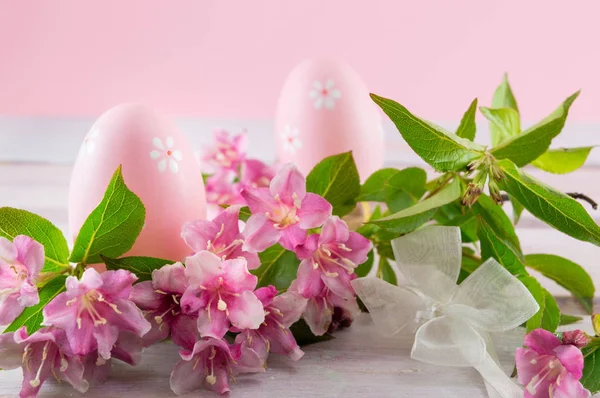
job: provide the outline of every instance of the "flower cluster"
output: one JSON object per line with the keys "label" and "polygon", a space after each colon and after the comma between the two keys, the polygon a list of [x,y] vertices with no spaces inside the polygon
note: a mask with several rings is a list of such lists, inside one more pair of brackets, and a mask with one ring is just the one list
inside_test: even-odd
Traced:
{"label": "flower cluster", "polygon": [[219,205],[245,204],[245,199],[239,194],[243,188],[267,187],[275,173],[274,169],[261,161],[256,159],[249,159],[246,155],[247,136],[245,131],[232,137],[227,131],[219,130],[214,132],[215,144],[204,153],[201,158],[204,171],[210,175],[206,180],[206,195],[208,203],[212,205],[217,213],[220,209]]}

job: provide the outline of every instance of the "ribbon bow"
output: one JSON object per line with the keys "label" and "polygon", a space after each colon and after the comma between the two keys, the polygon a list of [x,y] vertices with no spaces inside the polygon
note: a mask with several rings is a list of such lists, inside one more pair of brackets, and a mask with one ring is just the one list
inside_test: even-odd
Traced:
{"label": "ribbon bow", "polygon": [[495,359],[496,355],[488,333],[511,330],[522,324],[538,312],[539,306],[531,294],[523,284],[493,259],[487,260],[458,286],[457,281],[461,266],[462,251],[460,229],[456,227],[430,226],[396,239],[392,243],[397,266],[409,283],[404,286],[395,286],[379,279],[370,277],[357,279],[352,282],[355,291],[369,310],[376,326],[388,335],[416,332],[410,357],[420,361],[443,366],[472,366],[483,376],[490,397],[522,398],[523,392],[501,369]]}

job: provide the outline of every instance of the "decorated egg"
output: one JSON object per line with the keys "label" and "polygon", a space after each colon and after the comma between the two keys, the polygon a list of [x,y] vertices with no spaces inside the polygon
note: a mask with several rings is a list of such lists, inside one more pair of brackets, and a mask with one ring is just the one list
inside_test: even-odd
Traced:
{"label": "decorated egg", "polygon": [[178,261],[183,259],[190,251],[181,237],[181,228],[186,222],[205,217],[206,213],[205,193],[200,167],[186,138],[165,118],[145,106],[133,104],[125,104],[114,107],[102,115],[94,124],[84,140],[72,173],[69,195],[69,225],[74,240],[85,219],[101,201],[113,174],[121,164],[125,183],[142,201],[146,209],[145,224],[133,247],[126,255],[158,257]]}
{"label": "decorated egg", "polygon": [[289,74],[282,88],[277,107],[275,127],[278,161],[283,162],[294,162],[305,175],[325,157],[352,150],[362,181],[372,173],[383,166],[384,156],[384,145],[381,118],[364,83],[355,71],[345,63],[337,60],[321,59],[311,59],[301,63]]}

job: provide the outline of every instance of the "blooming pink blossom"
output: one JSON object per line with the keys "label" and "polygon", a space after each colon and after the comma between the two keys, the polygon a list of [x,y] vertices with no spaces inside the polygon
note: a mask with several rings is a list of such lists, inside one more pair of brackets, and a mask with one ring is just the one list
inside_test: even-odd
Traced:
{"label": "blooming pink blossom", "polygon": [[66,283],[66,292],[60,294],[45,307],[43,313],[45,326],[54,326],[65,330],[69,344],[73,352],[78,355],[86,355],[97,349],[102,358],[107,359],[111,358],[111,351],[121,331],[129,331],[141,337],[151,329],[151,325],[144,317],[141,311],[129,298],[132,285],[137,278],[133,273],[124,270],[108,271],[101,274],[91,268],[85,271],[80,280],[72,276],[68,277]]}
{"label": "blooming pink blossom", "polygon": [[253,159],[247,159],[242,164],[240,172],[240,186],[244,188],[251,188],[268,187],[275,174],[275,169],[259,160]]}
{"label": "blooming pink blossom", "polygon": [[186,259],[186,267],[185,272],[190,283],[181,300],[181,306],[184,313],[190,315],[198,314],[198,329],[202,337],[222,338],[228,330],[231,324],[240,329],[257,329],[264,320],[264,311],[261,301],[252,293],[257,283],[257,277],[248,272],[246,260],[242,257],[223,261],[213,253],[206,251],[202,251]]}
{"label": "blooming pink blossom", "polygon": [[225,204],[230,205],[241,204],[245,204],[245,199],[240,195],[241,188],[239,183],[234,182],[237,176],[236,173],[230,170],[223,171],[220,171],[209,177],[206,181],[205,187],[207,203],[214,205],[221,205]]}
{"label": "blooming pink blossom", "polygon": [[262,251],[278,242],[288,250],[293,250],[306,239],[308,229],[320,227],[331,214],[332,206],[322,197],[313,193],[306,193],[306,182],[304,177],[293,164],[288,164],[283,167],[271,181],[269,188],[243,189],[242,194],[252,212],[252,216],[248,220],[244,232],[246,239],[246,246],[258,252]]}
{"label": "blooming pink blossom", "polygon": [[318,297],[326,286],[334,294],[351,301],[356,295],[349,281],[356,277],[354,273],[355,268],[366,260],[371,247],[370,241],[358,233],[350,232],[345,222],[335,216],[329,218],[325,223],[320,234],[309,235],[304,245],[298,247],[296,251],[299,258],[303,260],[299,266],[297,284],[298,292],[307,298]]}
{"label": "blooming pink blossom", "polygon": [[230,391],[228,382],[230,377],[235,381],[234,376],[240,373],[264,372],[260,359],[256,353],[251,350],[242,350],[239,345],[230,346],[224,341],[220,339],[209,338],[198,341],[191,350],[180,350],[182,360],[176,364],[170,379],[171,388],[178,396],[197,390],[203,386],[220,394],[224,394]]}
{"label": "blooming pink blossom", "polygon": [[230,136],[228,132],[224,130],[217,130],[214,132],[215,146],[208,149],[202,158],[206,166],[207,166],[213,170],[228,169],[233,170],[237,172],[237,170],[245,158],[246,147],[247,143],[247,136],[245,131],[237,135]]}
{"label": "blooming pink blossom", "polygon": [[[150,346],[171,336],[172,340],[179,345],[185,345],[190,330],[183,325],[187,322],[192,324],[196,330],[196,319],[181,313],[180,300],[188,285],[185,269],[181,263],[168,264],[152,272],[152,280],[139,283],[132,287],[129,299],[145,312],[146,318],[153,327],[143,338],[144,346]],[[194,345],[197,336],[191,336]]]}
{"label": "blooming pink blossom", "polygon": [[582,386],[579,381],[582,376],[584,361],[581,351],[575,345],[563,345],[555,335],[548,331],[541,329],[536,329],[525,336],[524,345],[528,348],[518,348],[516,352],[516,363],[519,382],[525,386],[524,398],[585,398],[590,397],[590,392]]}
{"label": "blooming pink blossom", "polygon": [[265,322],[256,330],[244,330],[236,336],[236,343],[244,345],[255,351],[263,361],[265,367],[269,352],[286,355],[293,360],[298,360],[305,354],[299,347],[289,327],[297,321],[302,315],[306,307],[307,300],[298,294],[293,292],[287,292],[277,296],[277,290],[273,285],[255,290],[255,294],[261,301],[265,309]]}
{"label": "blooming pink blossom", "polygon": [[19,235],[12,242],[0,236],[0,325],[8,325],[20,315],[25,307],[29,307],[39,303],[38,291],[36,285],[36,280],[44,265],[44,249],[42,245],[27,236]]}
{"label": "blooming pink blossom", "polygon": [[7,333],[0,335],[0,368],[7,370],[21,367],[23,371],[23,382],[20,397],[25,398],[36,397],[42,385],[46,379],[54,377],[67,382],[80,392],[84,393],[88,390],[89,384],[84,378],[84,367],[81,359],[70,352],[64,331],[56,328],[42,328],[30,336],[28,336],[25,326],[13,333]]}
{"label": "blooming pink blossom", "polygon": [[182,230],[182,236],[188,246],[195,252],[199,252],[204,250],[208,250],[223,259],[232,259],[240,257],[246,258],[248,269],[257,269],[260,265],[258,254],[243,250],[244,237],[239,230],[239,213],[241,206],[231,206],[219,214],[216,218],[211,221],[200,220],[189,223],[184,226]]}

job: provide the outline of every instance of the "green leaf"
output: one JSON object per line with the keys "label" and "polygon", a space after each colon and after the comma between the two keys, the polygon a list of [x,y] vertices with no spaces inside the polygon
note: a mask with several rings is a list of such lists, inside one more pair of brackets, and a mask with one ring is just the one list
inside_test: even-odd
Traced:
{"label": "green leaf", "polygon": [[321,336],[315,336],[310,329],[310,328],[303,319],[301,319],[293,324],[290,329],[298,345],[303,346],[313,344],[318,342],[327,341],[335,338],[335,337],[327,333]]}
{"label": "green leaf", "polygon": [[116,258],[127,252],[134,244],[144,224],[145,216],[145,208],[140,199],[125,185],[121,171],[121,166],[119,166],[112,178],[101,202],[88,217],[81,228],[75,242],[69,261],[86,264],[102,263],[101,254],[111,258]]}
{"label": "green leaf", "polygon": [[470,105],[468,109],[463,116],[460,123],[456,131],[456,136],[463,138],[473,141],[475,137],[476,133],[476,124],[475,119],[477,108],[477,103],[478,101],[476,97]]}
{"label": "green leaf", "polygon": [[569,260],[559,256],[548,254],[531,254],[524,257],[527,266],[538,271],[548,278],[553,280],[566,289],[581,303],[589,314],[593,314],[593,300],[595,293],[595,288],[592,280],[588,273],[579,265]]}
{"label": "green leaf", "polygon": [[384,168],[379,170],[378,170],[368,177],[364,184],[361,187],[360,194],[356,201],[362,201],[385,202],[385,188],[391,178],[400,172],[400,170],[393,168]]}
{"label": "green leaf", "polygon": [[460,228],[461,234],[461,238],[463,243],[469,243],[478,241],[479,239],[477,235],[477,221],[474,214],[470,209],[463,215],[459,216],[440,224],[446,226],[456,226]]}
{"label": "green leaf", "polygon": [[127,270],[135,274],[138,278],[138,282],[150,280],[152,279],[152,272],[166,265],[175,263],[175,261],[157,258],[137,256],[127,257],[116,259],[111,258],[101,255],[102,260],[106,265],[108,270],[115,270],[122,269]]}
{"label": "green leaf", "polygon": [[565,174],[570,173],[578,169],[584,165],[590,153],[594,146],[589,147],[567,148],[552,149],[547,151],[530,164],[540,169],[551,173],[560,174]]}
{"label": "green leaf", "polygon": [[513,197],[509,195],[509,199],[511,203],[512,207],[513,219],[513,224],[516,225],[519,221],[522,213],[524,209],[523,205],[517,200]]}
{"label": "green leaf", "polygon": [[522,282],[529,290],[540,306],[540,310],[531,319],[527,321],[526,326],[528,332],[535,329],[542,328],[551,332],[554,332],[557,328],[560,322],[561,314],[557,303],[553,296],[544,288],[540,284],[536,279],[530,276],[527,276],[519,278]]}
{"label": "green leaf", "polygon": [[474,160],[483,156],[484,147],[452,133],[446,131],[441,128],[419,118],[412,114],[403,106],[392,100],[371,94],[373,101],[378,104],[387,115],[394,123],[409,146],[425,161],[438,171],[458,171],[464,168]]}
{"label": "green leaf", "polygon": [[504,74],[502,83],[497,87],[493,96],[492,103],[492,108],[511,108],[517,111],[519,111],[516,100],[509,83],[507,74]]}
{"label": "green leaf", "polygon": [[417,203],[425,192],[425,187],[427,175],[422,168],[412,167],[401,170],[389,179],[386,185],[380,189],[384,189],[385,202],[391,212],[397,212],[405,209]]}
{"label": "green leaf", "polygon": [[491,153],[498,159],[510,159],[519,167],[525,166],[536,159],[547,151],[552,141],[561,131],[565,123],[568,113],[570,107],[579,94],[579,91],[565,100],[565,102],[551,114],[542,121],[510,139],[499,146],[492,149]]}
{"label": "green leaf", "polygon": [[467,247],[463,246],[463,254],[461,264],[461,269],[457,283],[461,283],[473,272],[481,265],[481,259],[476,257],[473,250]]}
{"label": "green leaf", "polygon": [[502,207],[497,205],[493,201],[488,195],[482,194],[472,208],[475,214],[481,216],[486,223],[500,236],[506,241],[510,243],[517,250],[521,251],[521,246],[513,225]]}
{"label": "green leaf", "polygon": [[389,231],[400,234],[413,231],[431,219],[439,208],[458,199],[461,195],[461,187],[459,179],[455,179],[435,195],[417,203],[413,206],[391,215],[371,222]]}
{"label": "green leaf", "polygon": [[576,323],[577,323],[583,320],[583,318],[579,316],[570,315],[562,313],[561,312],[560,322],[560,326],[570,325]]}
{"label": "green leaf", "polygon": [[300,262],[297,258],[295,253],[287,250],[278,244],[258,254],[262,265],[257,269],[249,271],[258,277],[258,287],[264,287],[269,285],[273,285],[280,291],[285,291],[296,277],[298,268]]}
{"label": "green leaf", "polygon": [[364,277],[368,275],[371,270],[373,266],[374,260],[374,252],[372,249],[368,254],[367,259],[366,261],[356,267],[355,272],[358,277]]}
{"label": "green leaf", "polygon": [[582,348],[582,352],[584,356],[584,364],[583,375],[580,381],[586,389],[590,391],[592,395],[600,391],[600,348],[596,345]]}
{"label": "green leaf", "polygon": [[582,205],[567,195],[545,184],[520,170],[509,159],[498,162],[504,171],[505,177],[499,184],[500,188],[504,190],[517,199],[527,210],[538,218],[560,231],[579,240],[590,242],[596,245],[600,245],[600,228],[590,216]]}
{"label": "green leaf", "polygon": [[509,241],[505,239],[489,226],[481,216],[477,216],[478,227],[477,231],[481,246],[482,259],[485,260],[491,257],[495,259],[506,269],[512,274],[516,276],[525,276],[527,274],[523,260],[523,256],[519,249],[515,248]]}
{"label": "green leaf", "polygon": [[58,295],[66,290],[65,283],[67,277],[63,275],[52,279],[40,289],[38,293],[40,300],[38,304],[34,306],[25,308],[19,317],[18,317],[6,328],[5,333],[16,331],[23,326],[27,326],[27,330],[30,335],[41,328],[41,324],[43,320],[43,308]]}
{"label": "green leaf", "polygon": [[379,262],[378,277],[389,283],[393,285],[397,285],[397,276],[387,258],[381,257]]}
{"label": "green leaf", "polygon": [[351,151],[328,157],[323,160],[314,167],[307,177],[307,191],[319,194],[329,201],[333,207],[333,214],[340,216],[346,215],[354,209],[361,189],[359,175]]}
{"label": "green leaf", "polygon": [[8,239],[12,241],[17,235],[25,235],[30,237],[44,246],[45,258],[45,262],[43,272],[54,272],[62,270],[66,267],[69,267],[69,251],[65,237],[59,229],[46,219],[28,211],[3,206],[0,210],[0,236]]}
{"label": "green leaf", "polygon": [[516,110],[509,108],[492,108],[480,107],[481,112],[490,123],[491,142],[493,147],[497,146],[517,135],[520,133],[520,119],[519,114]]}
{"label": "green leaf", "polygon": [[593,328],[596,336],[599,336],[600,334],[600,314],[593,314],[591,318]]}

